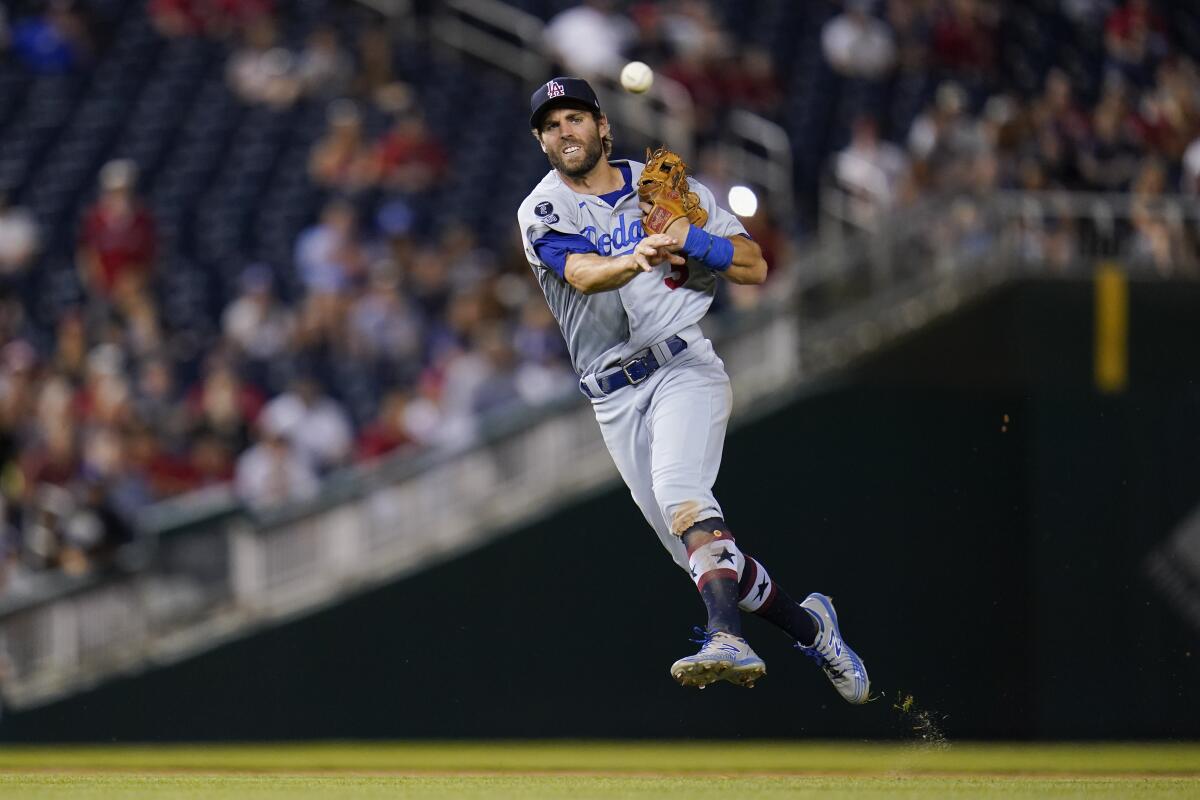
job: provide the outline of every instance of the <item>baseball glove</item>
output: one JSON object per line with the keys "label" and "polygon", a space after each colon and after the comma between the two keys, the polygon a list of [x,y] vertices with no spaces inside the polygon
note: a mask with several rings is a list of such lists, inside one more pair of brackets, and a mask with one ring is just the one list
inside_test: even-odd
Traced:
{"label": "baseball glove", "polygon": [[664,146],[652,152],[647,148],[646,164],[638,183],[638,199],[653,206],[643,217],[643,226],[647,233],[662,233],[674,222],[681,217],[686,217],[692,225],[703,227],[708,218],[707,212],[701,207],[698,195],[690,190],[686,176],[687,167],[682,158]]}

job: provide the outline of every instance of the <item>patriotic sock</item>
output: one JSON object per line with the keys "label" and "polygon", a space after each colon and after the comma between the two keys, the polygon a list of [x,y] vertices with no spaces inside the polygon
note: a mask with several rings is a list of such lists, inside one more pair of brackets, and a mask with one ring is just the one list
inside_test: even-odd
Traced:
{"label": "patriotic sock", "polygon": [[732,536],[725,527],[723,519],[716,518],[700,521],[681,537],[687,549],[692,577],[708,610],[708,630],[725,632],[738,636],[742,636],[738,605],[739,597],[738,578],[742,571],[744,559]]}
{"label": "patriotic sock", "polygon": [[810,646],[816,639],[818,632],[816,621],[812,614],[791,598],[778,584],[773,581],[763,566],[753,557],[745,556],[739,583],[738,608],[753,613],[769,621],[786,632],[800,644]]}

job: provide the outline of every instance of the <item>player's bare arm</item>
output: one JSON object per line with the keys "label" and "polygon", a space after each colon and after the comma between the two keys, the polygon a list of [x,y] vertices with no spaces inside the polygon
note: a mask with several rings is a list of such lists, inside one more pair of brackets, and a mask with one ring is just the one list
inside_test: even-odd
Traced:
{"label": "player's bare arm", "polygon": [[[726,271],[716,273],[732,283],[746,285],[759,285],[765,282],[767,276],[768,266],[762,255],[761,247],[753,240],[741,235],[737,235],[727,238],[733,245],[733,256],[732,263]],[[687,225],[686,221],[681,220],[682,224]]]}
{"label": "player's bare arm", "polygon": [[566,260],[564,276],[573,287],[586,294],[614,290],[622,287],[639,274],[651,271],[667,260],[674,266],[685,264],[685,258],[670,250],[680,243],[672,236],[665,234],[653,234],[642,239],[630,253],[611,257],[607,257],[592,253],[572,253]]}

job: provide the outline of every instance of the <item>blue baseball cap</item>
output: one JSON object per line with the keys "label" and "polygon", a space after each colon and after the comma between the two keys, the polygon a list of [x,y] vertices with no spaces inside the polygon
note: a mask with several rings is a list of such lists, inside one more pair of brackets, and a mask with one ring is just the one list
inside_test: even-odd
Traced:
{"label": "blue baseball cap", "polygon": [[537,89],[531,96],[531,111],[530,124],[531,128],[537,129],[544,113],[552,108],[562,106],[580,106],[600,113],[600,104],[594,91],[587,81],[580,78],[570,77],[556,77]]}

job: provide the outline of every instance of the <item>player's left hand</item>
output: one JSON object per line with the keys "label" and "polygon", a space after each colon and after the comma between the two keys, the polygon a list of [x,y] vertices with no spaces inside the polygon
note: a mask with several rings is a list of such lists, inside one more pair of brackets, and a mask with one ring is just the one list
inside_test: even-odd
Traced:
{"label": "player's left hand", "polygon": [[[676,240],[677,244],[669,248],[671,252],[678,252],[686,241],[691,225],[686,217],[679,217],[663,232],[667,235]],[[648,214],[653,207],[650,203],[640,202],[639,206],[644,215]]]}

